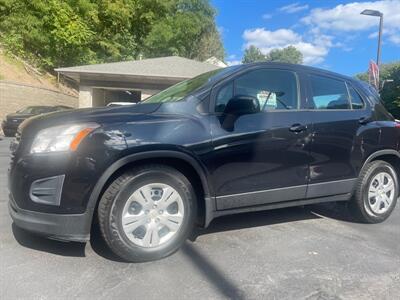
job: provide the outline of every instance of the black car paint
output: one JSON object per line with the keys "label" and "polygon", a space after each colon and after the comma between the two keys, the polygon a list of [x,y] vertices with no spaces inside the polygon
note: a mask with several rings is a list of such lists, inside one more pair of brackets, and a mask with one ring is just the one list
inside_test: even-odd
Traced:
{"label": "black car paint", "polygon": [[[10,191],[17,208],[28,211],[64,215],[82,215],[85,219],[85,230],[89,231],[93,214],[99,197],[110,178],[122,167],[146,159],[162,161],[174,158],[190,165],[200,178],[205,200],[205,215],[203,223],[207,225],[216,216],[237,212],[327,201],[348,200],[357,177],[364,163],[373,155],[386,154],[398,156],[399,131],[393,118],[378,101],[373,100],[363,86],[354,79],[309,67],[283,64],[262,63],[237,67],[205,85],[184,101],[165,103],[78,110],[74,112],[64,112],[31,118],[21,125],[21,133],[14,151],[10,169]],[[278,68],[291,70],[297,74],[299,82],[299,110],[267,112],[241,116],[236,121],[233,131],[228,131],[221,127],[219,114],[213,112],[214,91],[225,81],[255,68]],[[310,93],[306,77],[310,72],[337,77],[351,84],[364,99],[366,106],[363,110],[335,111],[318,111],[310,109],[308,101]],[[29,150],[33,139],[39,130],[56,125],[77,122],[95,122],[102,125],[87,137],[74,153],[29,154]],[[51,206],[35,203],[29,200],[29,186],[37,179],[65,174],[61,206]],[[359,120],[366,116],[369,121],[362,125]],[[81,236],[87,238],[89,232],[85,232]]]}

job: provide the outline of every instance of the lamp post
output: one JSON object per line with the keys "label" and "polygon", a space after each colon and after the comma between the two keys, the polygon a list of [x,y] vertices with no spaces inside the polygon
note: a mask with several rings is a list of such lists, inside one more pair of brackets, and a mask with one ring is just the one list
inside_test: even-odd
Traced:
{"label": "lamp post", "polygon": [[379,30],[378,41],[377,58],[377,62],[378,68],[380,65],[381,45],[382,32],[383,24],[383,13],[379,12],[381,11],[367,9],[361,12],[362,16],[363,15],[371,16],[380,17]]}

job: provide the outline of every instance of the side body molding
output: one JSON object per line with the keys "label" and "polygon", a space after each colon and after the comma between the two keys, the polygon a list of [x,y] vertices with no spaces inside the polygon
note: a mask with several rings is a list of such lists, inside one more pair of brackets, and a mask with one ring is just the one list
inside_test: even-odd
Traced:
{"label": "side body molding", "polygon": [[145,159],[154,158],[174,158],[183,160],[191,165],[195,170],[199,176],[201,181],[204,192],[205,208],[205,226],[208,225],[212,218],[212,213],[215,207],[214,200],[211,196],[206,174],[199,162],[194,158],[188,154],[179,151],[163,150],[155,150],[141,153],[137,153],[126,156],[113,163],[102,175],[96,184],[92,192],[88,202],[87,208],[92,220],[93,214],[101,193],[108,180],[117,170],[126,165],[133,162]]}

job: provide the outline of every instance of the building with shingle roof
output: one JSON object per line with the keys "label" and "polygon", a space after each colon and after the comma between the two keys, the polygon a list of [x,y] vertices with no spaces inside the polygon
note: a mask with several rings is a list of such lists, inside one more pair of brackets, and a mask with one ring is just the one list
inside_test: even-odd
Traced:
{"label": "building with shingle roof", "polygon": [[59,74],[76,82],[79,86],[79,107],[93,107],[104,106],[111,102],[137,102],[168,87],[186,79],[192,78],[203,73],[220,68],[220,64],[216,65],[208,62],[201,62],[177,56],[166,57],[120,62],[79,66],[55,69]]}

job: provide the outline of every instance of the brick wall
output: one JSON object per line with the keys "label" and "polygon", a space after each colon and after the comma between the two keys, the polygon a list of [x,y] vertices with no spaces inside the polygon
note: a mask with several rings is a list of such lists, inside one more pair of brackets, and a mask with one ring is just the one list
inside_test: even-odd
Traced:
{"label": "brick wall", "polygon": [[61,93],[60,92],[48,89],[6,81],[0,80],[0,120],[3,120],[5,116],[27,106],[36,105],[64,105],[76,108],[78,105],[78,99],[77,97]]}

